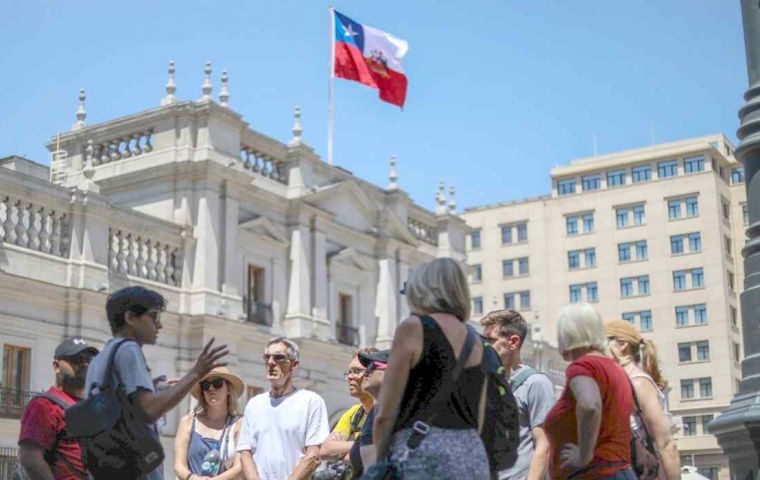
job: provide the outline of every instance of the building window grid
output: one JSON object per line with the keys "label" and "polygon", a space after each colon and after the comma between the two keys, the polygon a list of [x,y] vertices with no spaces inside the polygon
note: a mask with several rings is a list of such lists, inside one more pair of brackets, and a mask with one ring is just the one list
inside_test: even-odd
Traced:
{"label": "building window grid", "polygon": [[529,274],[529,266],[528,257],[522,257],[517,259],[518,263],[518,273],[521,275],[525,275]]}
{"label": "building window grid", "polygon": [[733,168],[731,172],[731,183],[734,184],[744,183],[745,179],[744,167],[739,167],[737,168]]}
{"label": "building window grid", "polygon": [[582,177],[582,183],[583,191],[591,191],[600,189],[601,185],[601,174],[596,174],[594,175],[590,175]]}
{"label": "building window grid", "polygon": [[683,327],[691,325],[706,325],[708,321],[706,304],[697,304],[693,305],[675,306],[676,324],[677,327]]}
{"label": "building window grid", "polygon": [[[639,330],[643,332],[647,332],[652,331],[652,315],[651,310],[643,310],[645,311],[631,312],[622,313],[621,317],[632,324],[638,326]],[[638,324],[636,323],[638,318]]]}
{"label": "building window grid", "polygon": [[628,224],[628,208],[616,208],[616,225],[618,229],[625,228]]}
{"label": "building window grid", "polygon": [[576,193],[576,182],[574,178],[569,180],[562,180],[558,181],[558,193],[560,196],[572,194]]}
{"label": "building window grid", "polygon": [[598,289],[597,282],[587,282],[589,283],[577,284],[573,284],[569,286],[569,293],[570,303],[578,303],[582,301],[582,294],[584,287],[586,291],[586,301],[590,303],[594,303],[598,302]]}
{"label": "building window grid", "polygon": [[704,171],[704,156],[697,156],[695,157],[684,158],[684,171],[686,174],[699,172]]}
{"label": "building window grid", "polygon": [[[523,311],[530,309],[530,291],[522,291],[518,292],[508,292],[503,295],[504,299],[504,308],[509,309],[513,309]],[[517,302],[518,298],[520,300],[520,304],[518,308]]]}
{"label": "building window grid", "polygon": [[478,229],[477,230],[473,230],[470,235],[471,242],[471,249],[475,250],[476,249],[480,249],[481,247],[481,231],[482,230]]}
{"label": "building window grid", "polygon": [[694,399],[694,383],[693,379],[689,379],[680,381],[681,389],[681,399]]}
{"label": "building window grid", "polygon": [[608,188],[621,186],[625,185],[625,171],[607,172],[607,184]]}
{"label": "building window grid", "polygon": [[695,416],[682,416],[682,421],[684,436],[696,436],[697,434],[696,428],[697,424]]}
{"label": "building window grid", "polygon": [[512,234],[512,225],[503,225],[500,227],[501,231],[501,241],[502,245],[508,245],[513,243]]}
{"label": "building window grid", "polygon": [[526,242],[528,239],[527,224],[525,223],[521,223],[517,224],[517,241],[520,242]]}
{"label": "building window grid", "polygon": [[700,398],[710,398],[713,396],[712,387],[712,381],[710,377],[702,378],[698,379],[700,391]]}
{"label": "building window grid", "polygon": [[481,296],[475,296],[477,297],[473,297],[473,314],[477,315],[481,315],[483,312],[483,300]]}
{"label": "building window grid", "polygon": [[710,361],[710,356],[709,341],[704,341],[697,341],[696,343],[697,357],[697,361]]}
{"label": "building window grid", "polygon": [[632,207],[634,225],[641,225],[645,224],[645,205],[636,205]]}
{"label": "building window grid", "polygon": [[587,213],[589,214],[584,214],[582,218],[583,222],[584,229],[584,233],[592,233],[594,230],[594,220],[593,213]]}
{"label": "building window grid", "polygon": [[691,276],[691,287],[692,289],[704,287],[704,277],[703,268],[697,268],[689,270],[673,271],[673,281],[674,289],[678,291],[690,289],[687,283],[687,276]]}
{"label": "building window grid", "polygon": [[651,174],[652,170],[651,165],[645,165],[632,168],[632,182],[637,183],[646,182],[651,180]]}
{"label": "building window grid", "polygon": [[672,160],[670,161],[660,162],[658,165],[658,178],[666,178],[670,177],[677,176],[678,172],[678,160]]}
{"label": "building window grid", "polygon": [[503,260],[502,263],[502,276],[505,277],[510,277],[514,276],[514,261],[513,259],[509,259],[507,260]]}
{"label": "building window grid", "polygon": [[480,283],[482,280],[482,265],[480,264],[474,264],[472,267],[472,282],[475,283]]}

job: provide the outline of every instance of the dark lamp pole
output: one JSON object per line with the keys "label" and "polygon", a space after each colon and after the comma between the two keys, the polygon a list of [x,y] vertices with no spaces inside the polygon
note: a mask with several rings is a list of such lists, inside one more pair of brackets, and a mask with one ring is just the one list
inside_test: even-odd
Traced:
{"label": "dark lamp pole", "polygon": [[724,452],[728,456],[732,480],[760,480],[760,357],[760,176],[756,176],[760,163],[760,0],[741,0],[747,66],[750,86],[745,95],[746,104],[739,110],[740,126],[737,133],[740,142],[735,151],[735,156],[744,166],[749,220],[748,241],[742,251],[745,269],[744,290],[741,296],[742,324],[744,355],[742,362],[742,379],[739,390],[728,408],[709,424],[709,431],[715,435]]}

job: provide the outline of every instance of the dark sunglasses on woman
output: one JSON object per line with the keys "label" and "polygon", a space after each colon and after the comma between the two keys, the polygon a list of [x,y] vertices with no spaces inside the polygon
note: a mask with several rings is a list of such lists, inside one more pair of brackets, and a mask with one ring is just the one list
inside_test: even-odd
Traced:
{"label": "dark sunglasses on woman", "polygon": [[216,390],[221,389],[225,382],[224,378],[216,378],[212,380],[204,380],[199,383],[200,387],[202,391],[207,391],[212,385]]}

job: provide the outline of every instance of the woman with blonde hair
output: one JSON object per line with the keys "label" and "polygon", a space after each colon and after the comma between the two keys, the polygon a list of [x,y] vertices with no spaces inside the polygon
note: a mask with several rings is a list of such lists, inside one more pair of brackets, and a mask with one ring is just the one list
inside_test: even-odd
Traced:
{"label": "woman with blonde hair", "polygon": [[566,371],[566,386],[560,398],[547,415],[544,426],[550,445],[550,474],[552,479],[625,480],[637,480],[631,468],[631,427],[629,418],[633,410],[633,399],[630,383],[624,370],[613,360],[605,356],[606,342],[602,321],[594,307],[588,304],[574,304],[563,309],[557,327],[559,349],[565,360],[571,362]]}
{"label": "woman with blonde hair", "polygon": [[[419,479],[458,480],[462,479],[485,480],[489,478],[489,464],[484,446],[478,434],[482,411],[479,407],[485,378],[481,365],[483,345],[466,326],[470,313],[470,295],[465,276],[459,265],[451,258],[442,258],[422,265],[411,272],[404,289],[411,315],[398,326],[394,335],[387,369],[377,403],[373,437],[378,461],[390,456],[390,462],[398,467],[402,479]],[[456,368],[461,355],[461,369]]]}
{"label": "woman with blonde hair", "polygon": [[240,460],[236,453],[236,445],[242,418],[238,409],[238,399],[243,392],[244,384],[240,378],[232,373],[225,367],[218,367],[212,370],[195,385],[190,394],[199,402],[193,411],[181,419],[176,433],[174,445],[175,473],[180,480],[235,480],[241,478],[242,470]]}
{"label": "woman with blonde hair", "polygon": [[658,367],[656,348],[650,340],[643,339],[638,329],[629,322],[622,320],[615,320],[605,323],[605,331],[608,342],[608,354],[625,370],[633,385],[637,403],[640,407],[640,413],[631,417],[631,426],[635,435],[645,443],[648,435],[653,440],[660,460],[647,467],[642,461],[638,471],[640,479],[659,479],[676,480],[680,479],[680,461],[677,447],[671,435],[669,421],[666,409],[666,398],[663,390],[667,388],[667,383]]}

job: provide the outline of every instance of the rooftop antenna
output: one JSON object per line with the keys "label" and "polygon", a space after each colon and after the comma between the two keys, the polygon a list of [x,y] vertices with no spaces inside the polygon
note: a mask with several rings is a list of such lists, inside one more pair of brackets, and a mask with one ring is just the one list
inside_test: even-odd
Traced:
{"label": "rooftop antenna", "polygon": [[596,157],[598,156],[598,148],[597,133],[594,131],[592,134],[592,142],[593,152],[593,156]]}
{"label": "rooftop antenna", "polygon": [[50,182],[56,184],[61,184],[65,182],[67,174],[68,164],[68,152],[60,148],[60,132],[57,133],[56,140],[56,145],[55,150],[51,152],[50,163],[51,166],[50,171]]}

